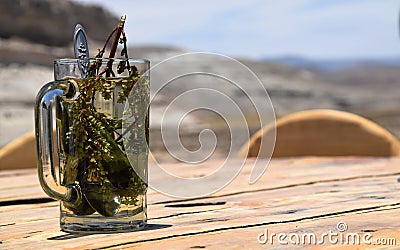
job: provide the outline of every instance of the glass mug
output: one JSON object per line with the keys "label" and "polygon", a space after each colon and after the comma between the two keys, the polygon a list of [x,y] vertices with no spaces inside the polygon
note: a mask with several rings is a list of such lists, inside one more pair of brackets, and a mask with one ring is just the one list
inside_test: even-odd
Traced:
{"label": "glass mug", "polygon": [[[38,174],[41,186],[47,195],[60,201],[60,228],[68,232],[119,232],[136,230],[145,227],[147,219],[146,203],[149,126],[148,108],[150,96],[149,85],[149,61],[144,59],[99,59],[59,59],[54,62],[54,81],[43,86],[37,95],[35,109],[35,126],[37,150]],[[53,132],[55,122],[55,135]]]}

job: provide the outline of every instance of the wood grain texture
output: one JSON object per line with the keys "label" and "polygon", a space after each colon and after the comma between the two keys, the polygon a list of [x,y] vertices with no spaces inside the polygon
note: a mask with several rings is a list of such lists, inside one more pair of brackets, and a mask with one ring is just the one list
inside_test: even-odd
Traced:
{"label": "wood grain texture", "polygon": [[[397,240],[396,245],[400,248],[400,183],[396,181],[400,174],[400,158],[307,158],[273,160],[262,178],[254,185],[247,184],[253,161],[248,161],[237,178],[224,189],[207,197],[195,199],[181,199],[166,197],[149,189],[148,198],[149,225],[146,230],[128,233],[92,235],[73,235],[59,231],[58,218],[58,202],[40,202],[36,204],[4,205],[0,206],[0,249],[29,249],[33,248],[70,249],[119,249],[123,248],[152,249],[164,247],[178,249],[198,248],[217,249],[263,249],[271,247],[269,243],[262,245],[257,242],[257,236],[266,229],[272,233],[313,233],[319,235],[330,230],[337,232],[336,226],[337,222],[346,222],[348,226],[347,232],[360,234],[370,232],[375,239],[384,237]],[[46,198],[45,194],[39,189],[35,171],[26,170],[0,171],[0,204],[16,200]],[[168,166],[171,170],[180,170],[184,176],[196,176],[215,168],[221,162],[215,161],[195,170],[182,164],[172,164]],[[302,247],[323,248],[375,248],[396,249],[397,246],[363,245],[335,245],[328,242],[324,245],[303,245]],[[280,245],[276,240],[272,247],[277,248],[287,248],[300,247],[295,245]]]}

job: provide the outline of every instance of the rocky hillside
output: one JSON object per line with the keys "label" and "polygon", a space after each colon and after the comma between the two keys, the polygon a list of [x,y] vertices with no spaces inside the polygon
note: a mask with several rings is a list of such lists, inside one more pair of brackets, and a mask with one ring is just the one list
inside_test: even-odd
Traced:
{"label": "rocky hillside", "polygon": [[53,62],[54,58],[71,57],[73,54],[72,44],[74,27],[77,23],[81,23],[85,27],[92,53],[96,53],[96,48],[103,44],[108,35],[115,27],[118,23],[119,19],[106,10],[98,6],[90,5],[83,5],[66,0],[0,0],[0,23],[8,25],[0,25],[0,63],[4,65],[12,63],[25,64],[33,64],[51,67]]}
{"label": "rocky hillside", "polygon": [[92,5],[82,5],[72,2],[64,0],[1,0],[0,5],[0,38],[21,38],[30,42],[53,46],[66,46],[70,44],[71,40],[71,34],[75,26],[78,22],[84,25],[90,39],[102,41],[115,26],[119,20],[112,14],[100,7]]}

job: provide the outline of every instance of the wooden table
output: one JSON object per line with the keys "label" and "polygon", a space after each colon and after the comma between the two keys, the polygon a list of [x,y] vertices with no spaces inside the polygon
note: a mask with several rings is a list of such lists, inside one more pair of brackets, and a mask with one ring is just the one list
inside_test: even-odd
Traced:
{"label": "wooden table", "polygon": [[[146,230],[127,233],[109,234],[75,235],[60,231],[58,219],[58,202],[49,200],[39,186],[35,169],[31,169],[0,172],[0,249],[117,249],[124,248],[147,249],[168,248],[181,249],[227,249],[254,249],[303,247],[322,248],[378,248],[393,249],[400,248],[400,184],[397,179],[400,175],[400,158],[308,158],[287,159],[273,160],[262,178],[255,185],[249,185],[248,181],[252,160],[247,163],[237,178],[224,189],[205,198],[193,199],[176,199],[148,190],[148,206],[149,224]],[[187,176],[194,176],[193,172],[178,163],[170,166],[177,169]],[[337,228],[338,223],[343,226],[347,225],[347,230],[340,232]],[[360,245],[354,244],[353,237],[361,237]],[[334,234],[331,241],[322,235],[329,233]],[[269,240],[274,233],[273,243],[265,241],[266,232]],[[318,238],[316,244],[311,244],[313,234]],[[209,167],[204,167],[197,171],[207,173]],[[206,165],[212,168],[219,162],[211,162]],[[278,234],[283,235],[279,244]],[[348,238],[340,243],[340,237]],[[299,236],[298,246],[292,243],[297,241]],[[361,241],[367,236],[367,241]],[[321,237],[325,243],[321,244]]]}

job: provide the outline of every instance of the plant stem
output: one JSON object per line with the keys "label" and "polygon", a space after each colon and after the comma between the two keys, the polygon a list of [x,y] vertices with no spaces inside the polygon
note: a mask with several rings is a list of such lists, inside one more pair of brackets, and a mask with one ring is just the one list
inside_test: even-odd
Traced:
{"label": "plant stem", "polygon": [[121,17],[118,25],[114,39],[110,52],[109,57],[110,59],[107,64],[107,68],[109,69],[111,69],[106,72],[106,77],[109,77],[110,75],[112,64],[113,60],[110,58],[114,58],[118,46],[118,42],[124,27],[125,19],[126,21],[126,17],[125,15]]}

